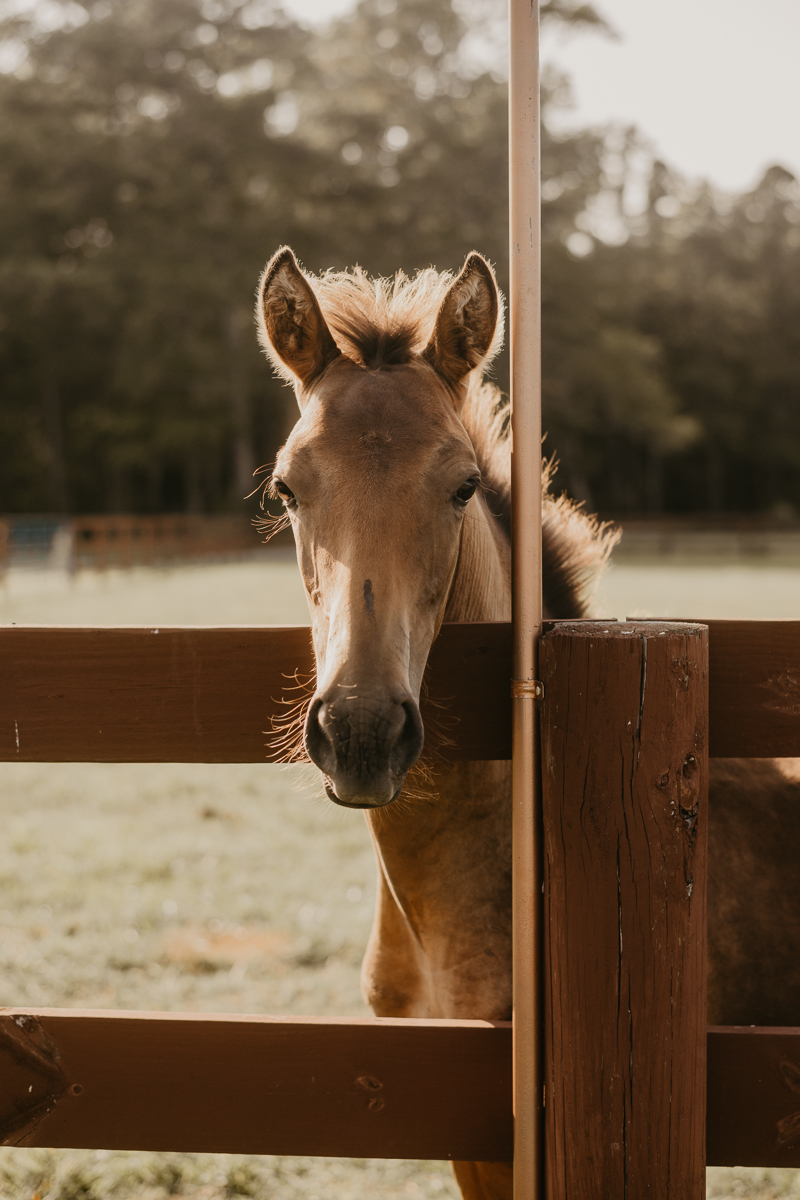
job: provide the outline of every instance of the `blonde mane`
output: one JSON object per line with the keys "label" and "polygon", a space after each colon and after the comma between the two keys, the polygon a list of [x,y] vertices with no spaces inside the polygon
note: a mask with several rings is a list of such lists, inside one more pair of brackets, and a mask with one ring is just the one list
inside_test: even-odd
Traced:
{"label": "blonde mane", "polygon": [[[585,617],[591,615],[592,601],[612,550],[621,536],[621,530],[587,513],[564,493],[557,495],[550,490],[559,463],[554,457],[542,460],[542,557],[543,599],[546,613],[552,618]],[[509,400],[491,383],[478,378],[471,384],[461,418],[476,451],[487,505],[502,527],[509,540],[511,535],[511,505],[509,425]]]}
{"label": "blonde mane", "polygon": [[[421,354],[430,341],[440,305],[456,277],[451,272],[423,269],[411,278],[400,272],[392,279],[372,279],[358,266],[349,271],[329,271],[318,277],[303,273],[316,295],[324,317],[341,352],[366,369],[376,370],[410,362]],[[543,462],[543,571],[545,608],[551,617],[586,617],[600,577],[620,533],[609,524],[601,522],[565,495],[555,496],[549,490],[557,465],[554,459]],[[508,440],[508,398],[482,374],[502,346],[504,327],[504,305],[500,295],[499,319],[492,344],[481,367],[473,372],[461,418],[475,448],[482,476],[488,508],[510,539],[510,450]],[[272,353],[273,362],[286,378],[286,369]]]}
{"label": "blonde mane", "polygon": [[[437,314],[447,292],[457,276],[430,268],[420,270],[412,279],[399,271],[393,279],[382,278],[372,279],[358,266],[349,271],[329,271],[317,278],[305,275],[316,294],[324,316],[340,349],[354,361],[371,370],[409,362],[422,353],[432,336]],[[485,368],[503,345],[503,307],[501,298],[499,319],[492,345],[484,361]]]}

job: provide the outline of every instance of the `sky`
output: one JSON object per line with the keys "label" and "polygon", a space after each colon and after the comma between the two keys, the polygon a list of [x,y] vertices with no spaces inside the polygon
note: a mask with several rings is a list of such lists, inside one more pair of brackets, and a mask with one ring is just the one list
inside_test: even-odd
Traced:
{"label": "sky", "polygon": [[621,36],[619,42],[587,35],[564,42],[552,36],[543,43],[543,59],[555,60],[572,78],[577,107],[571,119],[578,125],[616,118],[637,124],[654,142],[658,153],[690,177],[703,176],[727,190],[744,190],[755,183],[767,165],[777,162],[800,175],[800,0],[611,0],[599,0],[598,7]]}
{"label": "sky", "polygon": [[[575,106],[566,123],[577,126],[619,120],[636,125],[652,140],[656,153],[690,177],[704,177],[726,190],[737,191],[752,187],[768,165],[778,162],[800,176],[800,0],[642,0],[597,0],[597,6],[619,35],[618,41],[588,34],[566,38],[551,34],[543,39],[542,58],[564,69],[572,78]],[[352,8],[352,0],[285,0],[286,9],[309,24],[319,22]]]}

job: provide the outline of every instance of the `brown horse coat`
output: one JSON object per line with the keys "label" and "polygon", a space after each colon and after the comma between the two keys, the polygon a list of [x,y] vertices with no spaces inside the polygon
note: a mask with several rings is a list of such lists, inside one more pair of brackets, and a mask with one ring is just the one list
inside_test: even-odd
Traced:
{"label": "brown horse coat", "polygon": [[[312,281],[302,273],[289,249],[273,257],[262,276],[257,313],[262,344],[279,371],[294,384],[302,416],[277,458],[271,491],[282,499],[293,528],[309,605],[318,683],[305,718],[304,747],[321,770],[327,795],[339,805],[364,808],[378,863],[378,896],[374,923],[362,970],[365,997],[379,1016],[502,1019],[511,1017],[510,768],[508,762],[416,764],[422,747],[419,695],[429,649],[443,621],[510,620],[509,463],[502,398],[481,376],[501,340],[502,312],[493,274],[481,256],[471,254],[458,278],[428,270],[412,280],[370,281],[362,272],[331,273]],[[786,833],[800,822],[797,784],[772,764],[718,764],[712,777],[711,970],[712,1019],[719,1022],[800,1022],[800,972],[793,949],[798,943],[800,908]],[[545,494],[543,587],[546,612],[552,617],[586,616],[590,594],[617,535],[568,501]],[[509,1164],[455,1164],[457,1180],[469,1200],[511,1198]],[[766,951],[773,965],[766,974],[753,968]]]}

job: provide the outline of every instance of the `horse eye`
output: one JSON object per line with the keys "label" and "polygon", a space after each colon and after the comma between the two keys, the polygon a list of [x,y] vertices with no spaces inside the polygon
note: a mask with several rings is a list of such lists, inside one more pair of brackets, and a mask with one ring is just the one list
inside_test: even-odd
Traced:
{"label": "horse eye", "polygon": [[478,479],[474,478],[467,481],[455,492],[454,499],[458,505],[465,506],[473,496],[478,486]]}
{"label": "horse eye", "polygon": [[272,482],[274,493],[286,504],[293,502],[295,498],[293,493],[283,481],[275,477]]}

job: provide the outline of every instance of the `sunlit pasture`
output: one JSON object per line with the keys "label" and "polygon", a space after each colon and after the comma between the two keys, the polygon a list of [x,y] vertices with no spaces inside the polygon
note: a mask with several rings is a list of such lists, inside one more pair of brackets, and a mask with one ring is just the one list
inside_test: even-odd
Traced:
{"label": "sunlit pasture", "polygon": [[[82,572],[73,576],[63,572],[17,569],[0,578],[0,623],[120,625],[129,624],[308,624],[308,609],[292,549],[278,549],[257,559],[232,563]],[[597,590],[593,606],[595,615],[623,619],[627,616],[694,618],[800,618],[800,561],[723,557],[698,562],[697,557],[636,560],[628,557],[611,563]]]}
{"label": "sunlit pasture", "polygon": [[[374,890],[371,851],[363,821],[320,798],[313,771],[259,763],[246,765],[160,764],[0,764],[0,811],[4,833],[0,851],[0,1005],[365,1015],[359,988],[359,965],[370,922]],[[243,1194],[273,1200],[369,1200],[394,1197],[453,1197],[457,1194],[446,1163],[4,1150],[0,1152],[0,1194],[20,1200],[100,1200],[133,1196],[157,1200],[175,1192],[211,1200]],[[0,585],[0,623],[123,624],[306,623],[307,610],[292,554],[281,551],[263,559],[230,564],[69,575],[46,571],[13,572]],[[784,617],[800,616],[800,566],[721,561],[711,564],[624,561],[612,566],[597,599],[597,612],[607,616]],[[800,1196],[800,1179],[795,1172],[710,1171],[709,1197]]]}

